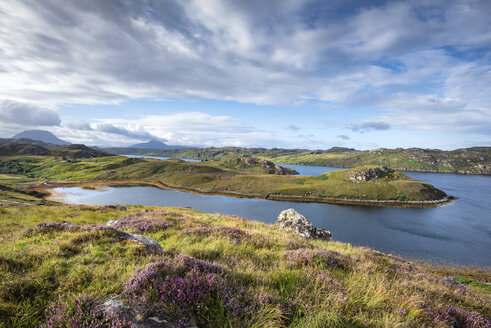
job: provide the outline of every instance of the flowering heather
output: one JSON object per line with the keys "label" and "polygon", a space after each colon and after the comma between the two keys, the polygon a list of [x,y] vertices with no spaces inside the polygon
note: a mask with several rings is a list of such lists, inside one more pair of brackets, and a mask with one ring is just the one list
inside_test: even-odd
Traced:
{"label": "flowering heather", "polygon": [[26,236],[34,234],[34,233],[43,234],[62,231],[76,231],[80,228],[78,226],[72,223],[63,221],[55,221],[57,222],[41,223],[40,223],[26,230],[24,233]]}
{"label": "flowering heather", "polygon": [[116,229],[129,230],[133,232],[141,233],[148,232],[153,232],[166,229],[171,226],[172,226],[172,222],[161,220],[156,220],[148,218],[144,218],[138,219],[124,217],[116,221],[117,222],[111,226]]}
{"label": "flowering heather", "polygon": [[443,323],[456,328],[491,328],[491,320],[480,315],[474,312],[470,312],[466,310],[453,306],[448,307],[439,309],[435,312],[431,311],[425,311],[424,313],[430,318],[439,323]]}
{"label": "flowering heather", "polygon": [[85,297],[77,297],[70,301],[63,301],[58,304],[53,304],[50,308],[45,323],[40,325],[39,328],[134,328],[130,324],[111,315],[105,314],[98,302]]}
{"label": "flowering heather", "polygon": [[213,226],[211,227],[206,226],[202,227],[185,230],[183,234],[202,236],[218,235],[227,238],[229,242],[236,244],[241,244],[245,243],[250,244],[254,246],[260,247],[264,247],[268,245],[267,241],[264,237],[236,227],[226,226]]}
{"label": "flowering heather", "polygon": [[340,253],[333,251],[318,249],[312,249],[301,248],[293,250],[288,250],[284,251],[283,255],[286,259],[290,266],[297,266],[314,265],[314,264],[345,269],[349,267],[350,262],[349,258],[341,255]]}
{"label": "flowering heather", "polygon": [[199,322],[208,316],[207,311],[214,307],[218,306],[225,311],[227,315],[236,318],[245,314],[246,309],[250,303],[245,291],[235,287],[223,277],[223,269],[217,265],[184,255],[177,255],[174,259],[146,264],[144,269],[137,268],[125,285],[125,290],[130,299],[151,303],[151,307],[164,312],[176,318],[180,318],[178,326],[192,325],[194,319]]}

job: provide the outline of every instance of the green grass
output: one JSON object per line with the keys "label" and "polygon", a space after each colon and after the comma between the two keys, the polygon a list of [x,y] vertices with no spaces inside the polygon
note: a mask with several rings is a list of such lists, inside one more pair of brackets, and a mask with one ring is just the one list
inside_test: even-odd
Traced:
{"label": "green grass", "polygon": [[227,167],[226,161],[193,163],[176,160],[131,160],[117,156],[75,160],[63,160],[47,156],[29,157],[3,157],[0,161],[0,173],[23,175],[37,181],[67,182],[115,181],[141,180],[159,182],[175,187],[183,187],[205,192],[232,193],[265,198],[267,195],[326,198],[324,197],[370,200],[424,200],[441,199],[446,195],[437,189],[410,178],[399,172],[393,173],[383,178],[363,182],[350,180],[350,173],[367,170],[376,166],[368,166],[347,170],[328,172],[322,175],[301,177],[266,174],[270,169],[263,169],[260,165]]}
{"label": "green grass", "polygon": [[[490,291],[488,285],[467,291],[451,286],[420,266],[370,249],[337,242],[310,241],[282,231],[274,226],[219,214],[206,214],[190,209],[159,207],[130,206],[127,212],[87,206],[0,207],[0,327],[34,327],[44,321],[49,304],[58,304],[59,299],[69,300],[75,295],[85,295],[102,301],[115,296],[130,305],[132,301],[124,292],[125,284],[136,267],[143,267],[148,263],[170,259],[181,253],[221,266],[223,279],[246,291],[248,297],[262,304],[239,322],[229,316],[219,301],[207,306],[208,316],[202,326],[231,327],[444,327],[451,326],[433,315],[453,306],[485,316],[491,316],[490,304],[485,295]],[[119,240],[111,233],[100,231],[61,231],[37,230],[27,233],[28,229],[39,223],[63,220],[81,225],[104,224],[109,220],[140,212],[145,208],[153,211],[139,217],[151,221],[163,220],[171,222],[172,226],[143,234],[158,241],[165,251],[162,255],[150,255],[142,246],[132,242]],[[476,282],[459,277],[461,281],[471,286]],[[240,229],[239,233],[226,229],[220,227],[231,227]]]}

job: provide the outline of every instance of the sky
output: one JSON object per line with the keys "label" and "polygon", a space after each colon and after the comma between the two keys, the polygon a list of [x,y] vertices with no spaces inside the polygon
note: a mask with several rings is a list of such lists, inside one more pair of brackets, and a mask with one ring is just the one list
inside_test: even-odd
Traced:
{"label": "sky", "polygon": [[491,0],[414,0],[410,1],[304,0],[103,0],[1,0],[0,5],[0,137],[8,137],[27,129],[45,129],[70,142],[102,146],[125,146],[154,139],[173,145],[267,147],[325,149],[335,146],[363,149],[409,147],[452,149],[476,146],[491,146]]}

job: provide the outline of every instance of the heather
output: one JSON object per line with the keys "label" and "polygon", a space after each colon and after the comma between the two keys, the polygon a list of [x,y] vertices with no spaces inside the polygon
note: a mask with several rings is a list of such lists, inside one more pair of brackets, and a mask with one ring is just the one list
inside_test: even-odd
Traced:
{"label": "heather", "polygon": [[[166,320],[177,327],[318,327],[489,327],[491,311],[488,289],[490,277],[489,269],[450,271],[457,279],[441,279],[450,268],[425,266],[363,247],[332,241],[307,240],[270,225],[219,214],[206,214],[185,208],[129,206],[127,211],[106,207],[77,206],[0,207],[0,327],[129,327],[129,321],[155,317]],[[121,239],[118,231],[137,233],[156,240],[163,248],[161,255],[153,253],[134,241]],[[119,300],[132,311],[131,319],[108,311],[103,306],[109,300]]]}

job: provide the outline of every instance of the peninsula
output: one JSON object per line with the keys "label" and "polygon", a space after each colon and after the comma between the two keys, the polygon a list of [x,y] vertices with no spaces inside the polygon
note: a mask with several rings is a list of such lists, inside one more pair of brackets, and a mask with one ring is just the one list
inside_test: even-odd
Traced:
{"label": "peninsula", "polygon": [[[351,169],[328,172],[317,176],[294,176],[295,171],[279,166],[269,161],[246,156],[223,159],[219,161],[189,162],[177,159],[165,160],[133,158],[115,156],[80,145],[73,145],[51,149],[36,145],[10,143],[3,146],[3,155],[0,159],[0,174],[22,176],[31,179],[31,184],[25,185],[27,189],[45,193],[49,187],[68,185],[77,185],[88,186],[146,184],[164,188],[198,193],[223,195],[235,197],[314,202],[387,206],[428,207],[439,205],[451,201],[444,192],[430,185],[411,178],[402,173],[385,167],[371,166],[364,166]],[[14,155],[30,153],[35,155]],[[7,151],[14,148],[12,154]]]}

